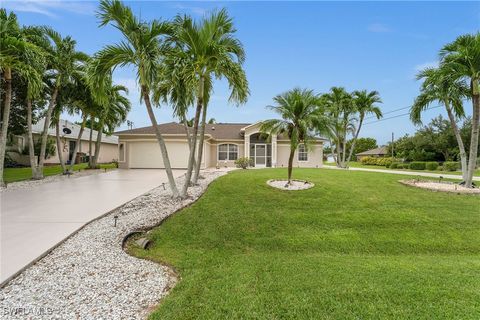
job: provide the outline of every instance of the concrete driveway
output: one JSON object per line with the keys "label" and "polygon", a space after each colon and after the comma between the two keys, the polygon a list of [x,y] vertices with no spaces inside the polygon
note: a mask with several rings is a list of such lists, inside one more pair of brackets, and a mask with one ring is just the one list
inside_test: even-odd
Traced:
{"label": "concrete driveway", "polygon": [[[138,169],[134,170],[115,170],[110,172],[48,183],[28,189],[8,191],[0,194],[1,205],[0,246],[0,283],[2,284],[14,276],[26,266],[35,261],[66,238],[90,221],[103,215],[163,183],[168,181],[164,170],[151,169],[145,170]],[[183,174],[185,170],[175,170],[173,174],[177,177]]]}

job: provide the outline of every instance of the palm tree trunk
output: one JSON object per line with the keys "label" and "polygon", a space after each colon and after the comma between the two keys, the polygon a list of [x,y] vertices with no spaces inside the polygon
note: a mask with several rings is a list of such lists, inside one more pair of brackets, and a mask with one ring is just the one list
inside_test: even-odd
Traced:
{"label": "palm tree trunk", "polygon": [[193,184],[197,184],[199,178],[202,159],[203,155],[203,151],[204,139],[206,122],[207,110],[207,106],[208,105],[204,104],[202,114],[202,121],[200,131],[200,135],[199,137],[200,139],[198,147],[198,155],[197,160],[195,166],[195,171],[193,180]]}
{"label": "palm tree trunk", "polygon": [[93,168],[93,164],[92,149],[93,131],[93,127],[94,117],[95,116],[91,115],[90,120],[90,125],[89,142],[89,157],[88,166],[89,168]]}
{"label": "palm tree trunk", "polygon": [[363,121],[363,117],[360,117],[359,125],[354,137],[349,153],[349,155],[346,162],[346,166],[344,167],[348,168],[350,163],[353,152],[355,148],[356,142],[358,138],[359,133],[361,129]]}
{"label": "palm tree trunk", "polygon": [[149,116],[153,127],[154,127],[156,135],[160,148],[165,168],[169,182],[170,187],[172,194],[175,198],[179,197],[179,193],[176,185],[168,155],[168,153],[165,142],[158,126],[151,104],[149,95],[147,90],[144,84],[141,89],[144,100],[147,110]]}
{"label": "palm tree trunk", "polygon": [[84,130],[86,124],[87,116],[88,115],[84,114],[78,137],[77,138],[75,146],[73,153],[72,160],[71,158],[70,166],[68,170],[73,173],[73,169],[76,161],[76,155],[79,148],[81,142],[81,138],[83,134]]}
{"label": "palm tree trunk", "polygon": [[465,185],[468,189],[472,187],[473,174],[475,169],[477,157],[478,147],[479,132],[480,120],[480,100],[478,84],[473,79],[472,84],[473,89],[472,102],[473,106],[472,123],[471,135],[470,150],[468,166],[467,173],[467,178],[465,181]]}
{"label": "palm tree trunk", "polygon": [[337,141],[335,149],[336,149],[337,157],[337,167],[341,168],[341,154],[340,147],[341,149],[340,139],[338,135],[337,137]]}
{"label": "palm tree trunk", "polygon": [[195,158],[195,154],[197,143],[198,129],[200,114],[202,109],[203,103],[204,84],[204,80],[203,75],[200,79],[196,110],[194,120],[192,142],[192,148],[190,152],[187,169],[185,182],[181,194],[182,198],[186,197],[188,188],[189,187],[193,169],[193,165]]}
{"label": "palm tree trunk", "polygon": [[27,107],[27,137],[28,139],[29,157],[32,172],[32,176],[36,176],[37,174],[37,169],[38,171],[37,165],[38,163],[35,157],[34,144],[33,136],[32,123],[32,101],[28,98],[26,103]]}
{"label": "palm tree trunk", "polygon": [[290,148],[291,148],[288,163],[288,183],[286,184],[290,185],[291,183],[292,176],[293,164],[293,160],[295,151],[295,147],[294,149],[292,145]]}
{"label": "palm tree trunk", "polygon": [[[193,150],[192,149],[192,141],[188,124],[187,120],[185,116],[184,115],[182,121],[183,123],[187,139],[189,146],[189,151]],[[194,164],[193,164],[195,167],[195,160],[194,158]]]}
{"label": "palm tree trunk", "polygon": [[45,118],[44,126],[41,138],[41,145],[39,157],[38,167],[36,175],[32,178],[37,179],[43,179],[43,166],[45,158],[47,141],[48,137],[48,130],[50,123],[51,116],[54,108],[56,104],[56,100],[58,95],[59,88],[56,86],[51,97]]}
{"label": "palm tree trunk", "polygon": [[9,119],[11,106],[12,90],[12,76],[10,68],[4,68],[4,79],[6,84],[5,93],[5,98],[3,111],[2,118],[2,123],[0,135],[0,186],[4,186],[3,174],[4,170],[4,165],[6,149],[6,145],[8,129]]}
{"label": "palm tree trunk", "polygon": [[60,134],[60,120],[61,122],[60,115],[59,114],[58,119],[54,119],[56,120],[55,126],[56,132],[56,140],[57,152],[60,164],[62,169],[62,173],[65,174],[67,170],[66,167],[63,157],[61,145]]}
{"label": "palm tree trunk", "polygon": [[452,128],[459,147],[461,163],[462,175],[463,181],[465,182],[467,178],[467,155],[463,141],[458,127],[456,121],[455,117],[450,107],[448,102],[446,100],[445,104],[448,116],[449,117]]}
{"label": "palm tree trunk", "polygon": [[95,145],[95,151],[92,164],[95,169],[98,167],[98,162],[100,151],[101,145],[101,141],[103,133],[104,120],[102,119],[101,118],[99,125],[97,133],[97,137]]}
{"label": "palm tree trunk", "polygon": [[334,144],[333,146],[331,139],[329,137],[329,143],[331,151],[331,156],[332,154],[335,163],[337,163],[336,150],[336,145],[334,148]]}

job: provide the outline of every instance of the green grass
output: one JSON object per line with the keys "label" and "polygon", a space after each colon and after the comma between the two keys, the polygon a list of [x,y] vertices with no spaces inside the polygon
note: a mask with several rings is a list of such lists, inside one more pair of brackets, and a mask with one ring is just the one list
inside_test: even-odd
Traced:
{"label": "green grass", "polygon": [[[4,181],[7,183],[18,181],[27,180],[32,178],[32,172],[30,167],[23,168],[4,168]],[[44,166],[44,176],[49,176],[63,173],[60,165],[53,165],[51,166]],[[82,170],[87,168],[87,163],[78,164],[74,165],[74,171]],[[106,164],[99,164],[102,169],[106,168],[109,169],[115,168],[115,164],[111,163]]]}
{"label": "green grass", "polygon": [[130,251],[137,256],[174,266],[181,277],[179,282],[151,315],[150,319],[480,319],[480,197],[430,192],[398,184],[398,175],[311,169],[294,169],[294,178],[312,180],[317,186],[305,191],[287,192],[274,189],[266,185],[266,179],[286,177],[286,169],[237,170],[215,181],[197,203],[174,215],[148,235],[155,244],[147,251],[131,246]]}
{"label": "green grass", "polygon": [[[421,170],[399,169],[394,169],[386,168],[385,166],[367,165],[363,164],[359,162],[350,162],[349,167],[359,168],[376,169],[389,170],[408,171],[421,172],[432,173],[441,174],[462,175],[461,171],[452,171],[454,172],[449,171],[435,170],[437,171]],[[480,176],[480,169],[478,169],[474,171],[474,176]],[[327,162],[324,164],[328,165],[335,166],[335,162]]]}

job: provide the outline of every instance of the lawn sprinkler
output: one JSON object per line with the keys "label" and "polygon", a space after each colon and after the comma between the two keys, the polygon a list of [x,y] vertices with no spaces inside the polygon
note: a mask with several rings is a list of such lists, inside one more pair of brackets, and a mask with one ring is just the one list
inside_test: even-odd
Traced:
{"label": "lawn sprinkler", "polygon": [[443,178],[443,176],[440,176],[439,179],[439,183],[441,183]]}
{"label": "lawn sprinkler", "polygon": [[164,190],[166,190],[165,183],[162,183],[162,186]]}
{"label": "lawn sprinkler", "polygon": [[114,218],[114,227],[118,226],[117,225],[117,221],[119,217],[117,216],[119,215],[115,215]]}

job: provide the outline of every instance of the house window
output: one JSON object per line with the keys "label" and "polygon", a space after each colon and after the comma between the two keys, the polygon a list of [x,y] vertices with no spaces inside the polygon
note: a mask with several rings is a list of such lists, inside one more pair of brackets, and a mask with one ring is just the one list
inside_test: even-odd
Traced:
{"label": "house window", "polygon": [[237,160],[238,158],[238,146],[234,144],[222,144],[218,146],[218,159],[219,161],[230,160]]}
{"label": "house window", "polygon": [[119,162],[125,162],[125,145],[124,143],[120,143],[119,146]]}
{"label": "house window", "polygon": [[300,144],[298,148],[298,161],[308,161],[308,151],[305,145],[304,144]]}

